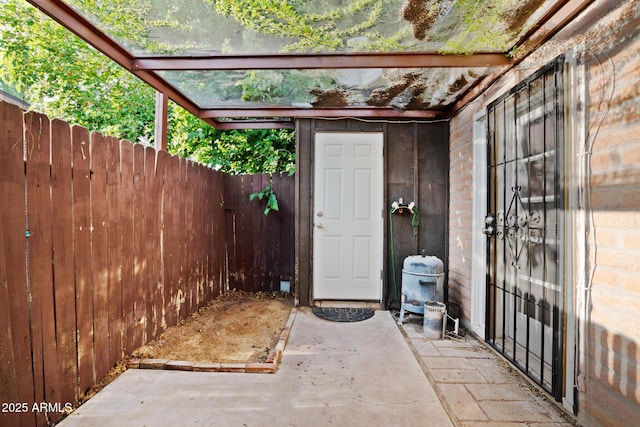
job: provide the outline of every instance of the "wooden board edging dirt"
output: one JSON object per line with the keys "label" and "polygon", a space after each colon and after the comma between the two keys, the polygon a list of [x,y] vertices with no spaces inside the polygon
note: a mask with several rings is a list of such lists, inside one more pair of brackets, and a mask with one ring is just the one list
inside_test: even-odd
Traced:
{"label": "wooden board edging dirt", "polygon": [[127,369],[148,369],[171,370],[189,371],[206,372],[229,372],[252,373],[276,373],[282,358],[282,354],[289,338],[291,329],[298,311],[296,307],[292,307],[289,317],[282,331],[278,342],[274,350],[271,351],[265,362],[235,363],[211,363],[184,361],[164,359],[129,359],[126,364]]}

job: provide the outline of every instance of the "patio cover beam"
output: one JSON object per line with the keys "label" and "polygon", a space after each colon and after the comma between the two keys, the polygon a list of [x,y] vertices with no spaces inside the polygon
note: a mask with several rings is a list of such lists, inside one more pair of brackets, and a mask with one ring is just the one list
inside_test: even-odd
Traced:
{"label": "patio cover beam", "polygon": [[199,116],[202,119],[209,119],[233,117],[284,117],[307,118],[316,117],[339,118],[352,117],[375,118],[409,118],[424,119],[445,118],[449,118],[449,111],[445,109],[432,109],[399,111],[391,108],[369,107],[323,108],[298,109],[290,108],[279,108],[244,109],[240,108],[236,109],[217,109],[203,110]]}
{"label": "patio cover beam", "polygon": [[289,121],[216,121],[212,119],[206,119],[205,121],[217,130],[230,130],[253,129],[294,129],[295,125],[293,122]]}
{"label": "patio cover beam", "polygon": [[135,59],[132,66],[134,70],[240,70],[263,69],[340,69],[373,68],[462,68],[508,66],[512,61],[503,53],[443,54],[435,52],[389,52],[387,53],[323,53],[301,54],[253,55],[242,56],[228,55],[197,57],[142,57]]}

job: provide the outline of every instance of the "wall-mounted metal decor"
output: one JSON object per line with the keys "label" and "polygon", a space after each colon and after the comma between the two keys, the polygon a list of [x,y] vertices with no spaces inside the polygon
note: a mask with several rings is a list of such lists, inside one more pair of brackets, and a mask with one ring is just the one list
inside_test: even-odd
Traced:
{"label": "wall-mounted metal decor", "polygon": [[483,232],[491,237],[488,241],[488,264],[486,337],[491,345],[535,381],[559,399],[562,392],[562,333],[563,289],[562,240],[564,199],[563,120],[563,58],[558,58],[488,106],[488,166],[489,188],[488,200],[489,212]]}

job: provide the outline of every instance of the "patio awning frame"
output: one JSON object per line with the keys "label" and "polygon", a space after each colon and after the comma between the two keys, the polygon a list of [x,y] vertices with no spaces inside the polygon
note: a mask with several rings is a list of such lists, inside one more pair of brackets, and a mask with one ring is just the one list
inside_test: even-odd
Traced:
{"label": "patio awning frame", "polygon": [[[471,54],[442,54],[435,52],[339,53],[285,54],[265,55],[163,56],[146,57],[134,55],[70,6],[60,0],[27,0],[33,5],[171,100],[214,127],[220,129],[265,128],[293,128],[292,120],[260,119],[266,117],[290,118],[315,117],[335,117],[429,119],[450,117],[474,99],[501,76],[528,56],[539,46],[560,30],[590,4],[594,0],[566,0],[557,2],[505,53],[485,52],[475,52]],[[275,70],[300,69],[360,69],[373,68],[418,68],[491,67],[496,71],[476,80],[448,108],[409,110],[400,110],[389,107],[345,107],[339,108],[249,107],[245,108],[231,107],[201,108],[190,98],[159,75],[158,71],[179,70],[250,70],[254,69]],[[507,52],[516,52],[512,57]],[[220,118],[232,118],[224,121]]]}

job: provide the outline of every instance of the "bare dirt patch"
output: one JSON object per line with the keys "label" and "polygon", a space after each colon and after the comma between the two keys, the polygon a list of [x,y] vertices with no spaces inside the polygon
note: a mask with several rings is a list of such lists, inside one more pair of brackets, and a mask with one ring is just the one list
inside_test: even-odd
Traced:
{"label": "bare dirt patch", "polygon": [[225,363],[243,363],[264,362],[269,354],[276,346],[282,331],[290,315],[293,302],[291,295],[282,293],[247,293],[239,291],[231,291],[220,296],[176,326],[168,328],[160,337],[135,351],[131,357],[145,359],[165,359],[198,362]]}
{"label": "bare dirt patch", "polygon": [[[234,290],[220,296],[176,326],[169,328],[156,340],[140,348],[126,358],[153,358],[216,363],[242,363],[263,362],[276,345],[290,315],[293,304],[293,298],[291,294],[275,292],[269,293],[248,293]],[[127,369],[126,361],[116,366],[96,384],[80,396],[77,407],[83,404]]]}

